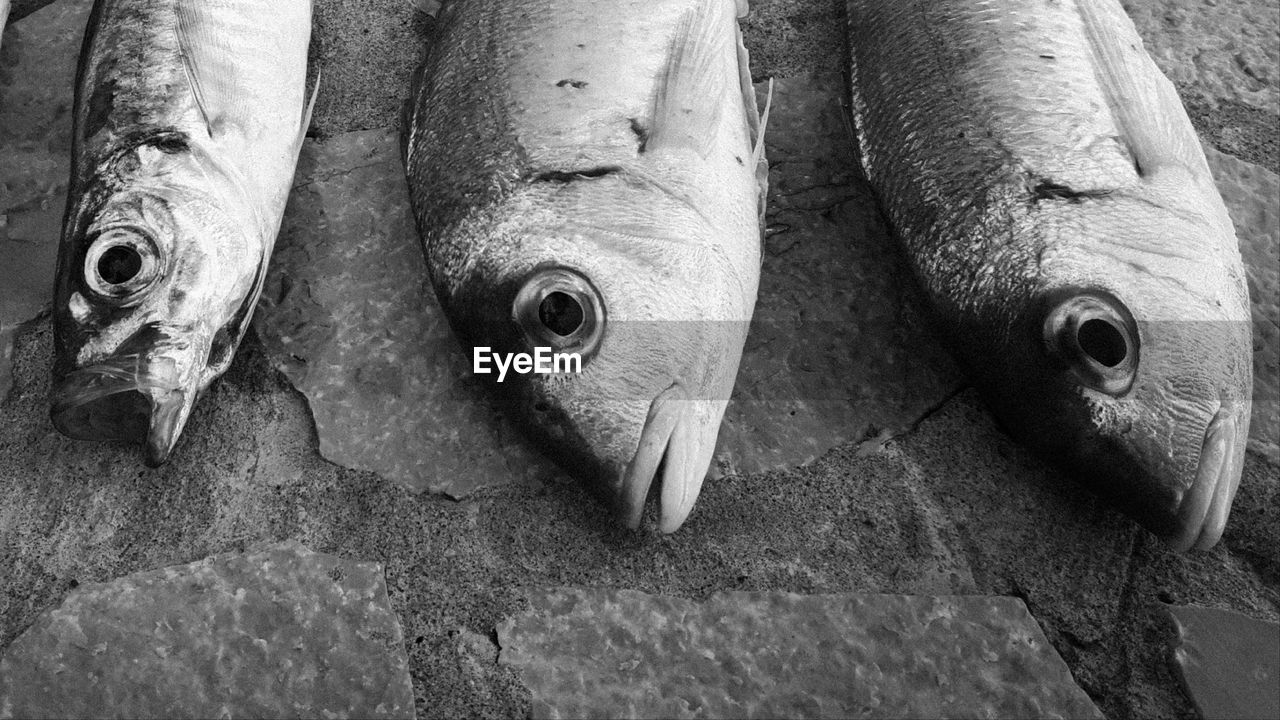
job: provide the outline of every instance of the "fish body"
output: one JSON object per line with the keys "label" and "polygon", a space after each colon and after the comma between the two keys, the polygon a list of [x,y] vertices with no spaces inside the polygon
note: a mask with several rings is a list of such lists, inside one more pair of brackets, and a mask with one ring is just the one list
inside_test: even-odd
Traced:
{"label": "fish body", "polygon": [[1196,136],[1173,87],[1148,57],[1132,23],[1115,0],[849,1],[853,106],[863,164],[957,355],[1009,434],[1064,465],[1179,550],[1211,547],[1223,531],[1242,467],[1251,403],[1252,353],[1246,279],[1232,226]]}
{"label": "fish body", "polygon": [[167,458],[198,395],[228,368],[256,303],[290,187],[309,112],[305,87],[311,0],[97,0],[89,19],[76,82],[72,172],[58,260],[54,305],[55,357],[51,416],[57,429],[74,438],[135,440],[145,443],[147,463],[156,466]]}
{"label": "fish body", "polygon": [[692,508],[711,460],[756,298],[761,257],[760,230],[767,172],[757,108],[737,21],[746,4],[732,0],[472,0],[446,4],[409,106],[406,128],[406,166],[413,204],[434,289],[464,349],[533,353],[537,346],[580,355],[582,372],[509,376],[494,388],[514,407],[528,433],[573,473],[597,481],[631,527],[638,526],[650,484],[664,459],[660,528],[676,530]]}
{"label": "fish body", "polygon": [[3,31],[6,25],[10,9],[10,0],[0,0],[0,40],[3,40]]}

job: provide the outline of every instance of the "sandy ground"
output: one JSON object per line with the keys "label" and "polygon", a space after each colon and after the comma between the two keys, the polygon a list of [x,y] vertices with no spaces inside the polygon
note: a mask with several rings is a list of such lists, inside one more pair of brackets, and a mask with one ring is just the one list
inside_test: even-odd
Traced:
{"label": "sandy ground", "polygon": [[[556,471],[483,487],[458,500],[412,491],[373,472],[346,469],[323,459],[308,402],[276,368],[257,334],[248,336],[228,374],[201,400],[169,465],[148,471],[133,447],[75,442],[58,436],[46,419],[51,340],[46,315],[17,329],[12,389],[0,405],[0,650],[77,585],[282,539],[296,539],[315,551],[384,563],[390,599],[404,629],[419,717],[516,717],[528,712],[529,695],[512,669],[497,663],[496,626],[525,607],[529,588],[564,585],[622,587],[700,600],[719,590],[784,590],[802,593],[866,592],[995,594],[1022,597],[1081,685],[1109,717],[1191,717],[1194,712],[1168,661],[1170,634],[1160,603],[1196,603],[1277,620],[1280,597],[1280,467],[1262,453],[1250,453],[1227,536],[1212,552],[1174,556],[1145,532],[1003,436],[974,396],[966,391],[917,416],[907,432],[861,442],[876,423],[864,423],[811,463],[782,470],[728,475],[708,484],[688,525],[674,536],[620,531],[594,495]],[[1277,47],[1279,19],[1267,0],[1236,0],[1209,5],[1146,0],[1126,3],[1153,53],[1178,84],[1206,144],[1274,173],[1277,168]],[[315,58],[325,80],[311,134],[321,143],[347,132],[394,127],[429,25],[403,0],[318,1]],[[745,29],[757,80],[773,76],[827,92],[838,106],[843,51],[841,3],[826,0],[756,1]],[[862,213],[868,195],[856,172],[839,180],[855,192],[808,211],[773,197],[772,224],[784,207],[794,214]],[[15,33],[33,33],[42,16],[80,0],[65,0],[18,23],[5,36],[0,72],[11,85]],[[5,199],[11,237],[22,218],[14,200],[40,203],[11,186]],[[42,151],[52,158],[66,149],[47,137]],[[22,18],[34,3],[16,2],[13,18]],[[1275,263],[1274,246],[1258,257]]]}

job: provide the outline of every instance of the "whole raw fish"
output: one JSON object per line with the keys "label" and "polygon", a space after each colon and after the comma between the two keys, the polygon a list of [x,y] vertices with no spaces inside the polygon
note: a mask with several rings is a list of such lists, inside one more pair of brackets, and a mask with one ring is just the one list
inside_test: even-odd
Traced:
{"label": "whole raw fish", "polygon": [[1250,416],[1252,347],[1245,273],[1230,220],[1176,90],[1148,57],[1131,21],[1115,0],[1062,0],[1058,2],[852,0],[849,4],[855,119],[865,167],[954,348],[1008,432],[1069,468],[1179,550],[1214,546],[1223,531],[1241,472]]}
{"label": "whole raw fish", "polygon": [[695,502],[715,449],[718,430],[734,381],[757,292],[760,262],[760,224],[767,176],[756,103],[736,18],[747,4],[728,0],[473,0],[446,4],[416,88],[406,129],[406,164],[414,207],[436,293],[459,339],[471,355],[479,347],[500,354],[547,352],[577,353],[582,372],[508,374],[496,387],[515,406],[529,432],[572,472],[600,481],[629,526],[639,526],[650,483],[662,465],[661,530],[671,533],[683,523]]}
{"label": "whole raw fish", "polygon": [[282,215],[309,113],[305,89],[311,0],[97,0],[90,17],[80,61],[75,98],[73,164],[57,272],[54,318],[56,354],[51,416],[57,428],[73,438],[139,440],[146,444],[146,463],[157,466],[168,457],[198,395],[228,368],[255,306]]}

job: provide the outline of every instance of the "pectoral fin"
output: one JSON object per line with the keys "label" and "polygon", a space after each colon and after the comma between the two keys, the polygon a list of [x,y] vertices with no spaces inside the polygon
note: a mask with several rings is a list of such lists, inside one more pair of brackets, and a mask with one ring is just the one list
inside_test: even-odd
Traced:
{"label": "pectoral fin", "polygon": [[683,16],[674,34],[665,71],[660,81],[654,105],[653,120],[645,146],[646,153],[675,149],[692,149],[704,157],[708,155],[724,110],[729,78],[725,63],[729,40],[736,27],[736,5],[728,0],[701,0]]}
{"label": "pectoral fin", "polygon": [[216,8],[201,0],[179,0],[175,7],[177,40],[189,84],[211,138],[223,132],[226,118],[233,114],[238,101],[236,68],[234,64],[236,55],[228,43],[226,36],[212,19]]}
{"label": "pectoral fin", "polygon": [[1201,178],[1209,178],[1209,171],[1199,141],[1172,83],[1165,77],[1143,49],[1142,41],[1132,23],[1117,3],[1094,0],[1076,0],[1093,57],[1094,67],[1124,142],[1129,149],[1139,175],[1148,176],[1172,165],[1181,166]]}

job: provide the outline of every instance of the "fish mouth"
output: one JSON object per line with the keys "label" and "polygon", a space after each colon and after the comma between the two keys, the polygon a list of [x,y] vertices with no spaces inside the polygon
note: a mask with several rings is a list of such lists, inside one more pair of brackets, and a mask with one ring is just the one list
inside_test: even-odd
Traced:
{"label": "fish mouth", "polygon": [[140,442],[145,445],[145,464],[157,468],[169,458],[194,403],[196,393],[179,382],[176,362],[166,357],[148,358],[135,354],[128,354],[68,373],[54,388],[50,416],[53,424],[63,435],[80,440],[119,440]]}
{"label": "fish mouth", "polygon": [[622,517],[626,525],[633,530],[639,528],[648,492],[661,466],[662,472],[659,527],[661,532],[669,534],[679,529],[690,514],[699,494],[715,450],[720,423],[727,403],[692,399],[679,383],[674,383],[652,400],[637,449],[624,471],[617,499]]}
{"label": "fish mouth", "polygon": [[1229,402],[1222,405],[1208,424],[1206,428],[1195,477],[1191,486],[1180,502],[1176,518],[1177,533],[1169,541],[1170,545],[1181,553],[1191,549],[1208,550],[1218,542],[1224,531],[1232,503],[1242,472],[1250,407],[1250,403]]}

